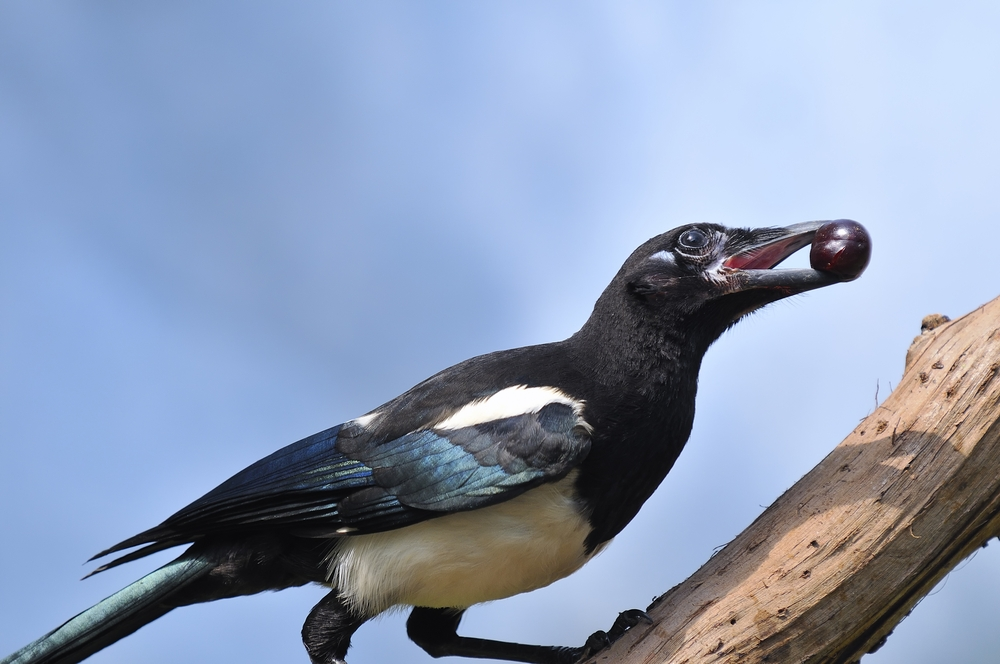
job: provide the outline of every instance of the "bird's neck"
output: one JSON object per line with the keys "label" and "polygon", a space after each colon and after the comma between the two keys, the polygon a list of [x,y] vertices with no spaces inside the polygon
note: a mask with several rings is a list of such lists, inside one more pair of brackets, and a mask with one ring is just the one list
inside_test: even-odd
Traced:
{"label": "bird's neck", "polygon": [[620,315],[610,323],[607,319],[597,324],[588,324],[570,340],[579,363],[600,392],[587,406],[586,417],[594,427],[592,447],[579,475],[578,490],[589,511],[593,531],[587,545],[593,548],[615,536],[634,516],[670,470],[688,438],[694,418],[697,378],[703,356],[710,342],[681,332],[681,320],[651,321],[647,318]]}
{"label": "bird's neck", "polygon": [[607,304],[599,301],[592,316],[576,334],[568,340],[577,361],[589,374],[589,378],[599,384],[629,392],[639,390],[651,403],[663,405],[675,398],[686,398],[690,388],[692,400],[702,359],[708,347],[719,334],[709,333],[694,320],[677,313],[654,316],[638,309],[640,305]]}

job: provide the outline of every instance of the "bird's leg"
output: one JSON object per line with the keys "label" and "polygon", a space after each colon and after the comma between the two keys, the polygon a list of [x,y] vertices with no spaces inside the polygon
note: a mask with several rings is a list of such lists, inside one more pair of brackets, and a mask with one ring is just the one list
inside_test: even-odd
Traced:
{"label": "bird's leg", "polygon": [[310,612],[302,628],[302,640],[313,664],[343,664],[353,634],[370,616],[357,614],[341,600],[338,589],[332,589]]}
{"label": "bird's leg", "polygon": [[488,658],[537,664],[573,664],[593,655],[621,636],[646,615],[640,611],[631,611],[620,614],[610,632],[595,632],[582,647],[541,646],[458,636],[457,628],[463,614],[463,610],[415,607],[407,620],[407,631],[410,638],[433,657],[454,656]]}

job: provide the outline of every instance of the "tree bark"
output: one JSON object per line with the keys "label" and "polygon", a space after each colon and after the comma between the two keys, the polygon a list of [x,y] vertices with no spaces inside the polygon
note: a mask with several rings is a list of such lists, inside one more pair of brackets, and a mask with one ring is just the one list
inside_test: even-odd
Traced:
{"label": "tree bark", "polygon": [[1000,532],[1000,298],[961,318],[935,327],[933,317],[925,318],[925,330],[909,349],[904,376],[892,394],[817,466],[778,499],[757,520],[689,578],[654,601],[648,610],[654,624],[635,627],[611,648],[598,654],[592,662],[630,664],[715,662],[813,664],[854,662],[878,648],[901,620],[956,565]]}

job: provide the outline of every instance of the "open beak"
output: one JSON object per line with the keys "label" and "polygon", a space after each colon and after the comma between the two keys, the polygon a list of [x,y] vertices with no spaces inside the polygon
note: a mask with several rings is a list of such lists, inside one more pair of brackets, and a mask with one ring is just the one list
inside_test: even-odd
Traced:
{"label": "open beak", "polygon": [[818,229],[829,222],[824,220],[797,224],[783,228],[762,229],[756,232],[760,239],[740,248],[723,262],[723,267],[731,270],[728,277],[734,292],[756,289],[772,289],[790,295],[841,282],[846,280],[832,273],[806,268],[776,270],[772,269],[798,250],[810,245]]}

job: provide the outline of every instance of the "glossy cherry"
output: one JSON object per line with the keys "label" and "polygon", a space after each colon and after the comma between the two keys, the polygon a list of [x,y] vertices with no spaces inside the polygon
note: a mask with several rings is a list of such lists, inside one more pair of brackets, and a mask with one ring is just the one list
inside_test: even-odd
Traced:
{"label": "glossy cherry", "polygon": [[862,225],[852,220],[840,219],[825,224],[816,231],[810,250],[810,264],[813,269],[831,273],[845,281],[850,281],[859,277],[868,265],[871,255],[871,237]]}

